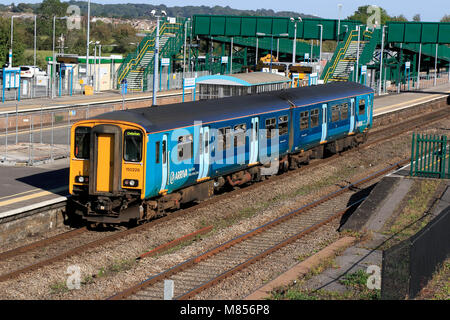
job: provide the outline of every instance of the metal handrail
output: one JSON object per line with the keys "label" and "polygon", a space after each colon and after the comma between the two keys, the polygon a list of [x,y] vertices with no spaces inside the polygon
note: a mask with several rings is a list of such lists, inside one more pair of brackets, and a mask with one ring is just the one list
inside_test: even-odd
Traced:
{"label": "metal handrail", "polygon": [[[130,59],[126,65],[126,66],[119,76],[116,83],[120,84],[122,80],[128,73],[131,67],[133,67],[137,65],[141,60],[144,55],[147,51],[147,49],[150,45],[154,45],[155,37],[155,36],[148,38],[145,43],[140,49],[142,42],[146,41],[145,40],[144,38],[139,46],[136,51],[139,50],[139,52],[135,58]],[[174,31],[178,31],[179,30],[179,26],[183,24],[179,23],[175,23],[173,24],[165,23],[161,26],[160,35],[160,36],[164,34],[167,28],[167,30],[174,29]],[[152,34],[156,33],[156,29]],[[175,26],[173,25],[177,25],[177,27]]]}

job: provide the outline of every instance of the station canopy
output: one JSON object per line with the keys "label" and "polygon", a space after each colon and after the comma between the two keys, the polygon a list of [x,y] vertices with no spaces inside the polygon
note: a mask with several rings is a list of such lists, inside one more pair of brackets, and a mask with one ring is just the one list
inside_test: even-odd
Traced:
{"label": "station canopy", "polygon": [[279,74],[264,72],[251,72],[249,73],[241,73],[226,75],[210,75],[197,78],[196,83],[198,87],[200,100],[207,99],[221,98],[233,96],[237,96],[264,92],[284,89],[289,87],[291,83],[291,79]]}

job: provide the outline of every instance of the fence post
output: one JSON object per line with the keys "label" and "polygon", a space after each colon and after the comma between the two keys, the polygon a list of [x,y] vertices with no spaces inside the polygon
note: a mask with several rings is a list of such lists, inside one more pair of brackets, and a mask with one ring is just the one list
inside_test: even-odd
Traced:
{"label": "fence post", "polygon": [[70,110],[68,110],[68,150],[69,154],[68,154],[70,157]]}
{"label": "fence post", "polygon": [[411,157],[410,162],[411,160],[410,167],[410,176],[413,176],[413,173],[414,169],[413,171],[414,159],[414,150],[415,138],[415,134],[413,131],[412,135],[411,152]]}
{"label": "fence post", "polygon": [[18,105],[16,101],[16,138],[15,143],[17,146],[18,142]]}
{"label": "fence post", "polygon": [[441,167],[440,178],[445,178],[445,172],[446,152],[447,138],[444,134],[441,138],[442,142],[441,153]]}
{"label": "fence post", "polygon": [[33,165],[33,153],[32,149],[33,137],[32,129],[33,131],[33,119],[32,114],[30,114],[30,118],[29,133],[29,162],[28,162],[30,166]]}
{"label": "fence post", "polygon": [[5,161],[7,157],[8,140],[8,132],[9,120],[8,113],[6,113],[6,119],[5,136]]}
{"label": "fence post", "polygon": [[42,120],[43,112],[43,107],[41,104],[40,117],[40,142],[42,145],[43,141],[42,133],[43,127],[43,118]]}
{"label": "fence post", "polygon": [[51,115],[51,146],[50,150],[51,154],[50,155],[50,159],[53,160],[53,147],[54,131],[54,112],[52,112]]}

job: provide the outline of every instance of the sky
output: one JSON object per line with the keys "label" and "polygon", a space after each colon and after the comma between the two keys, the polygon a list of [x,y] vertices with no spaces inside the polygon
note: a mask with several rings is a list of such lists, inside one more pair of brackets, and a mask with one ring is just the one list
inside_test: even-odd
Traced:
{"label": "sky", "polygon": [[[349,16],[360,6],[369,4],[379,6],[385,9],[390,16],[403,14],[410,21],[415,14],[419,13],[422,21],[427,21],[434,22],[438,21],[446,14],[450,15],[450,0],[366,0],[307,0],[284,0],[280,1],[268,0],[217,0],[213,1],[209,0],[159,0],[155,1],[143,0],[91,0],[92,2],[101,3],[132,3],[163,4],[167,6],[177,6],[198,5],[215,6],[213,5],[226,6],[230,6],[231,8],[252,10],[259,9],[272,9],[275,11],[293,11],[301,13],[316,15],[325,18],[334,19],[338,19],[338,4],[342,4],[342,18]],[[42,2],[39,0],[14,0],[16,4],[21,2],[30,3]],[[1,4],[10,4],[13,0],[0,0]]]}

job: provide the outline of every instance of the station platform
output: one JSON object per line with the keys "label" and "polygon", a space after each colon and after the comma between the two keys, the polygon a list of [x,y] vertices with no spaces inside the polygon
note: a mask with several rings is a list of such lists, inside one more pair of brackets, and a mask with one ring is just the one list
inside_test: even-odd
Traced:
{"label": "station platform", "polygon": [[399,94],[392,94],[379,96],[374,99],[374,116],[380,115],[386,113],[414,106],[415,105],[424,103],[432,100],[441,98],[450,94],[450,83],[449,83],[418,91],[403,92]]}
{"label": "station platform", "polygon": [[0,220],[10,216],[15,215],[57,202],[65,201],[68,195],[69,159],[64,159],[56,160],[52,163],[48,163],[38,167],[0,167],[0,184],[3,186],[0,189]]}
{"label": "station platform", "polygon": [[[44,201],[56,201],[55,199],[65,200],[68,188],[67,181],[69,174],[68,159],[67,158],[35,167],[22,167],[18,168],[12,167],[0,166],[0,182],[3,187],[0,192],[0,223],[2,218],[24,212],[32,205],[43,204]],[[447,96],[450,91],[450,84],[446,84],[419,92],[410,92],[379,97],[374,100],[374,118],[383,114]],[[51,183],[46,181],[50,177]]]}

